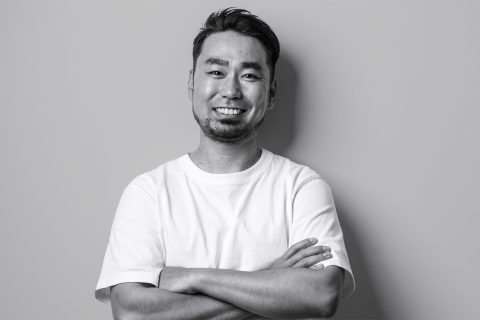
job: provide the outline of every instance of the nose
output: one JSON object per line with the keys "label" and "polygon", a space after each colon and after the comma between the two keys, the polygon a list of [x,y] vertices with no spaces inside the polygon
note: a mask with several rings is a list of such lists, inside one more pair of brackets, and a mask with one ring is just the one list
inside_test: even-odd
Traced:
{"label": "nose", "polygon": [[223,98],[232,99],[237,99],[241,98],[242,95],[241,88],[239,81],[235,75],[231,75],[225,78],[224,79],[221,88],[221,94]]}

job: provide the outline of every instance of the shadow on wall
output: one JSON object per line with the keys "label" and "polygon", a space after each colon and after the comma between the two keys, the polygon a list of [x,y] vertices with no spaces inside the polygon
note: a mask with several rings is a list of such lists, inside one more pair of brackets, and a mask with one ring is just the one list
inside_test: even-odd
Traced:
{"label": "shadow on wall", "polygon": [[[288,55],[282,52],[282,56],[279,60],[277,66],[278,91],[277,92],[275,108],[270,112],[266,116],[258,137],[259,145],[275,153],[282,155],[287,154],[295,139],[297,132],[295,124],[295,115],[304,110],[296,104],[298,87],[300,80],[294,65]],[[353,295],[342,301],[336,315],[333,319],[341,320],[346,319],[385,319],[384,313],[381,307],[367,268],[365,264],[361,239],[356,234],[353,226],[347,219],[348,215],[343,209],[336,196],[336,206],[339,215],[352,268],[355,277],[357,288]]]}
{"label": "shadow on wall", "polygon": [[356,291],[349,297],[341,302],[340,307],[333,319],[339,320],[354,319],[367,319],[378,320],[386,318],[374,286],[368,269],[364,259],[364,253],[367,248],[362,247],[362,242],[355,232],[354,227],[348,219],[349,215],[342,209],[341,201],[336,196],[335,204],[344,235],[346,247],[347,248],[350,262],[354,274],[356,285]]}
{"label": "shadow on wall", "polygon": [[278,83],[274,109],[269,111],[266,115],[258,136],[258,144],[274,153],[282,155],[287,153],[287,150],[294,140],[296,134],[294,116],[298,79],[297,73],[293,65],[286,54],[282,51],[282,56],[278,59],[276,70],[276,76]]}

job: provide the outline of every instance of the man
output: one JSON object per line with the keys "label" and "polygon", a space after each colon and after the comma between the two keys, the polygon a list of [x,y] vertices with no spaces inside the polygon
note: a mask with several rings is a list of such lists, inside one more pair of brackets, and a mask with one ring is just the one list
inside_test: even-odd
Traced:
{"label": "man", "polygon": [[257,131],[267,111],[273,108],[276,89],[275,66],[279,53],[278,39],[266,23],[244,10],[230,8],[211,15],[194,41],[193,63],[188,86],[194,116],[200,127],[200,143],[196,150],[137,177],[126,188],[121,198],[115,217],[101,275],[97,286],[96,297],[101,300],[110,300],[115,319],[289,319],[326,317],[334,314],[339,298],[353,291],[353,280],[330,190],[325,181],[311,169],[257,147],[256,142]]}

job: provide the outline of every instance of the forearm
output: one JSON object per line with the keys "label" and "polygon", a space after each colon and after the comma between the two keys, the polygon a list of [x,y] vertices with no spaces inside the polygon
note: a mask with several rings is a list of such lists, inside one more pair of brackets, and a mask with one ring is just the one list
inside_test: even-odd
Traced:
{"label": "forearm", "polygon": [[241,308],[266,317],[272,318],[285,319],[329,316],[333,314],[337,304],[344,272],[335,267],[330,267],[323,270],[314,270],[303,268],[289,268],[249,272],[245,272],[233,270],[211,269],[193,269],[192,272],[196,273],[195,281],[192,285],[192,290],[235,305]]}
{"label": "forearm", "polygon": [[196,295],[191,295],[174,293],[154,287],[148,287],[144,285],[136,283],[125,283],[114,287],[112,290],[112,311],[116,320],[146,320],[169,319],[173,320],[177,319],[181,320],[186,319],[198,320],[209,319],[247,319],[251,314],[250,312],[243,310],[227,302],[221,301],[211,297],[200,294]]}

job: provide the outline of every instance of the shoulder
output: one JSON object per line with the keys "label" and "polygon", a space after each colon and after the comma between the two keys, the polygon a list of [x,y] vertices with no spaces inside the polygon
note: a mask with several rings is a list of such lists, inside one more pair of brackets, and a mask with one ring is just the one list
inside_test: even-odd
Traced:
{"label": "shoulder", "polygon": [[300,164],[290,159],[273,153],[271,171],[272,169],[273,173],[280,177],[281,176],[285,178],[287,183],[292,184],[294,191],[297,191],[310,182],[315,180],[315,184],[322,189],[331,190],[328,184],[317,171],[306,165]]}
{"label": "shoulder", "polygon": [[153,198],[160,188],[164,187],[167,183],[167,181],[175,178],[182,174],[183,174],[182,163],[184,156],[168,161],[149,171],[140,174],[133,178],[127,186],[126,189],[138,189],[142,191],[146,194]]}
{"label": "shoulder", "polygon": [[314,170],[308,166],[298,163],[286,157],[276,154],[272,153],[272,168],[275,170],[280,171],[286,174],[297,176],[305,177],[312,176],[316,176],[320,177],[320,175]]}

